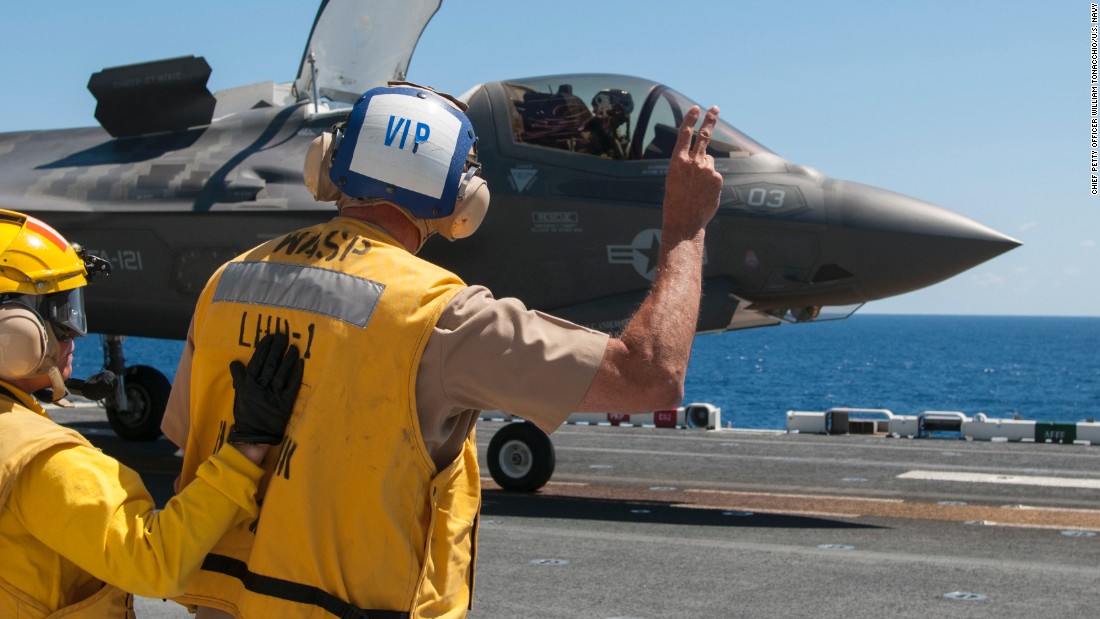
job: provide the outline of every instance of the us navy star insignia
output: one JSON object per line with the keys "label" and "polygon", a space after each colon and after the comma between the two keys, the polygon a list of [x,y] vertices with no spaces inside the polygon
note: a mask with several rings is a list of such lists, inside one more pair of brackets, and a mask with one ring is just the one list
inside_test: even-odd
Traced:
{"label": "us navy star insignia", "polygon": [[[631,264],[637,273],[651,281],[655,279],[661,239],[661,230],[652,228],[640,231],[629,245],[607,245],[608,260],[610,264]],[[703,265],[707,263],[706,251],[704,247]]]}

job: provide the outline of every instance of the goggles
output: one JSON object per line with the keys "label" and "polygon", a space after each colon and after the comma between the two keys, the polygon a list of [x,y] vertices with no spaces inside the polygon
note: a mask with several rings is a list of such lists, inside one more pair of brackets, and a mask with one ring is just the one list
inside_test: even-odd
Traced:
{"label": "goggles", "polygon": [[87,335],[87,319],[84,306],[83,286],[69,290],[45,295],[14,294],[6,297],[0,303],[5,304],[11,303],[21,305],[36,313],[43,321],[51,324],[57,337],[63,342]]}

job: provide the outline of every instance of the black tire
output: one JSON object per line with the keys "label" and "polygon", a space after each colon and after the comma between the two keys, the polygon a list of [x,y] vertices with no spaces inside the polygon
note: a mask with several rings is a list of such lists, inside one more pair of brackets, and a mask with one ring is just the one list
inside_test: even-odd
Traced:
{"label": "black tire", "polygon": [[163,374],[153,367],[137,365],[125,369],[124,380],[128,406],[127,410],[119,410],[114,398],[110,398],[106,404],[107,419],[111,427],[120,438],[129,441],[153,441],[161,436],[160,426],[171,390],[171,384]]}
{"label": "black tire", "polygon": [[505,490],[515,492],[533,492],[545,485],[552,476],[556,463],[553,445],[548,435],[529,422],[508,423],[495,434],[489,443],[487,457],[490,474],[494,481]]}

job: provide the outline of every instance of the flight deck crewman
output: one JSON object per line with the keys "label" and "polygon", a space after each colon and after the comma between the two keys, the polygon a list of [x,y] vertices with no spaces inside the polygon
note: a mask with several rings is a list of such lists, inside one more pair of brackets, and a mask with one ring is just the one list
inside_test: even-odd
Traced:
{"label": "flight deck crewman", "polygon": [[[134,617],[131,593],[160,598],[179,593],[197,570],[206,553],[233,523],[253,521],[258,512],[256,493],[268,444],[281,440],[301,379],[302,365],[293,346],[286,357],[287,339],[271,337],[246,368],[237,361],[231,371],[240,387],[235,427],[228,444],[198,467],[196,482],[171,500],[159,513],[137,473],[96,449],[77,432],[52,422],[34,395],[49,394],[54,402],[66,395],[64,382],[72,373],[73,340],[87,331],[81,290],[103,263],[82,255],[53,229],[35,218],[0,209],[0,558],[0,616],[33,619],[56,617],[96,619]],[[231,391],[218,394],[233,401]]]}
{"label": "flight deck crewman", "polygon": [[480,486],[473,429],[480,409],[513,410],[550,433],[574,411],[644,412],[679,405],[698,313],[704,229],[716,211],[722,182],[705,150],[718,115],[717,107],[708,111],[693,145],[693,128],[702,114],[697,106],[687,111],[667,177],[659,264],[653,289],[620,337],[614,338],[524,307],[517,299],[494,299],[485,287],[465,285],[456,275],[414,256],[429,236],[437,233],[451,240],[471,235],[484,217],[490,199],[476,157],[476,139],[463,103],[434,91],[404,82],[366,92],[354,106],[345,125],[316,139],[305,163],[305,182],[319,201],[336,201],[339,212],[335,219],[270,240],[221,267],[200,296],[162,428],[185,452],[181,483],[193,483],[197,466],[218,443],[229,409],[219,405],[217,384],[226,394],[231,386],[217,371],[268,332],[286,332],[308,361],[295,417],[272,472],[258,526],[234,526],[207,558],[182,602],[199,606],[198,617],[463,617],[471,606]]}

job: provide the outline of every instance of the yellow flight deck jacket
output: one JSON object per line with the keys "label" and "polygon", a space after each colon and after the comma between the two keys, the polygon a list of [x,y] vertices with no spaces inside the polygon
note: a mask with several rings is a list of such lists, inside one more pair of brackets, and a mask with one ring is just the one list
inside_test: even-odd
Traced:
{"label": "yellow flight deck jacket", "polygon": [[442,310],[465,285],[450,272],[413,256],[388,235],[357,220],[341,217],[267,242],[226,265],[214,275],[199,299],[194,319],[195,350],[191,370],[191,420],[181,481],[188,484],[199,462],[223,443],[231,420],[231,380],[217,369],[248,354],[268,331],[285,331],[306,360],[303,384],[281,448],[267,463],[271,472],[258,521],[234,527],[215,548],[181,602],[220,609],[246,618],[277,617],[463,617],[470,606],[477,516],[480,505],[480,482],[472,434],[459,458],[438,472],[420,432],[415,396],[416,374],[424,347]]}
{"label": "yellow flight deck jacket", "polygon": [[137,473],[97,450],[77,432],[54,423],[33,397],[0,380],[0,616],[27,619],[64,617],[68,619],[134,617],[130,592],[150,597],[165,597],[179,593],[198,568],[207,551],[232,523],[256,516],[255,491],[263,470],[230,447],[199,469],[195,488],[172,499],[161,512],[154,512],[155,505]]}

